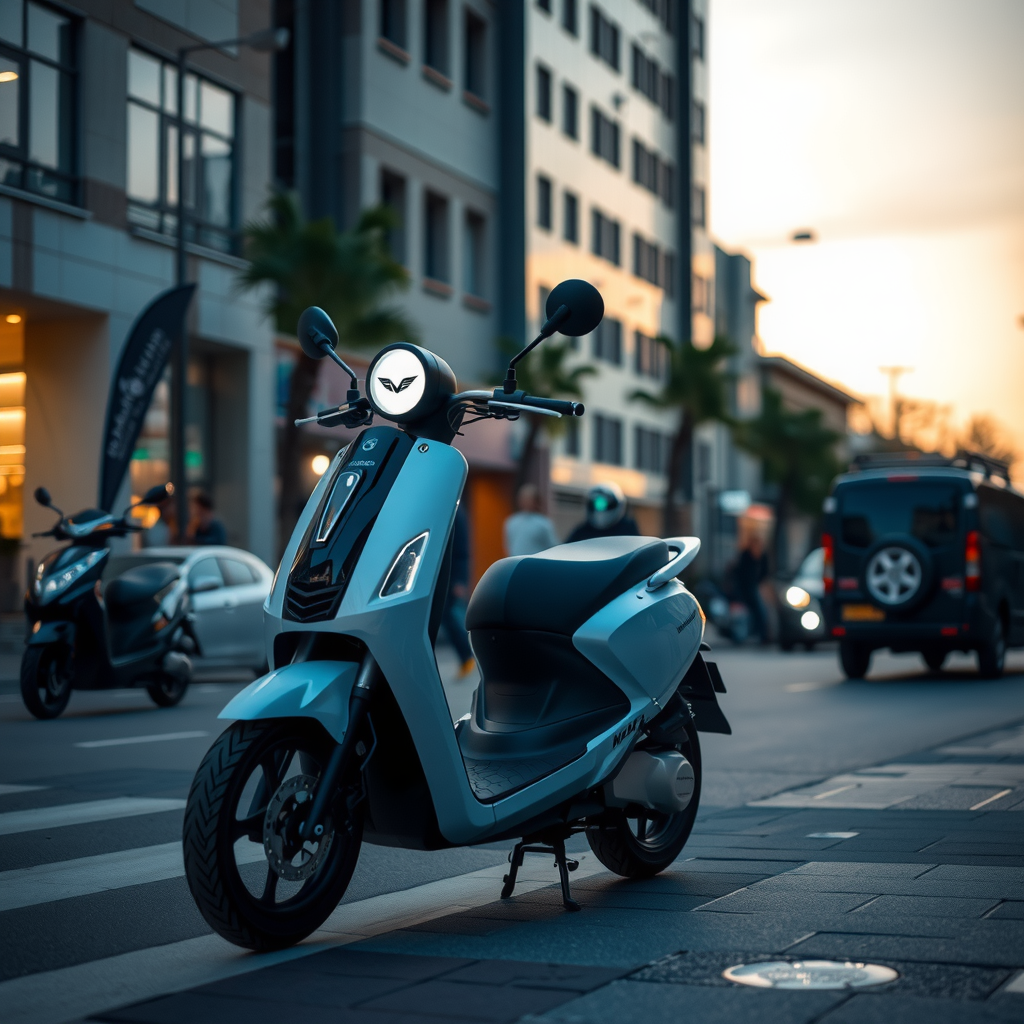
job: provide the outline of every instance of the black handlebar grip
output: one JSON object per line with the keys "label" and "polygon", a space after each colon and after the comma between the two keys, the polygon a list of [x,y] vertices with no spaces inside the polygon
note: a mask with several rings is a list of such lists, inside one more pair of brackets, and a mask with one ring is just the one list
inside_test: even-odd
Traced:
{"label": "black handlebar grip", "polygon": [[530,396],[524,396],[521,401],[523,405],[552,410],[566,416],[583,416],[585,409],[583,403],[574,402],[563,400],[539,398]]}

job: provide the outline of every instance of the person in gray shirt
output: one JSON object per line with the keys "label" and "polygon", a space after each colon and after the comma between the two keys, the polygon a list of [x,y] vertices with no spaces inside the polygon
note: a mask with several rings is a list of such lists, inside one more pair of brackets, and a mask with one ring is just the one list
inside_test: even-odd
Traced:
{"label": "person in gray shirt", "polygon": [[525,484],[518,491],[516,497],[517,512],[508,517],[504,524],[504,544],[506,552],[509,556],[533,554],[559,544],[552,522],[541,510],[540,496],[537,487],[532,484]]}

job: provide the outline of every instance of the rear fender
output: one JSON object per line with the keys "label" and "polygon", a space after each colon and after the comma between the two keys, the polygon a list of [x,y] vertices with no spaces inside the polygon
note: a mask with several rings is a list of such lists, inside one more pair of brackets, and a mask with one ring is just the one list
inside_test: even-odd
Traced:
{"label": "rear fender", "polygon": [[318,720],[336,741],[341,742],[348,724],[349,701],[359,668],[358,663],[317,660],[289,664],[257,679],[231,700],[218,717],[230,720],[252,720],[303,717]]}
{"label": "rear fender", "polygon": [[42,621],[36,623],[26,641],[26,646],[39,646],[54,643],[64,643],[70,646],[74,646],[76,631],[76,626],[74,622],[62,620]]}

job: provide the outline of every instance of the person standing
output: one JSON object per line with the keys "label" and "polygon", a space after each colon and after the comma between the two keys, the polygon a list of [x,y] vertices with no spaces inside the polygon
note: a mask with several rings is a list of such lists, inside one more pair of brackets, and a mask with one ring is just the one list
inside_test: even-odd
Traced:
{"label": "person standing", "polygon": [[227,545],[226,527],[214,514],[215,507],[212,498],[205,492],[200,491],[192,497],[193,512],[192,527],[190,534],[191,543],[198,545]]}
{"label": "person standing", "polygon": [[532,484],[525,484],[518,491],[516,497],[517,511],[507,518],[504,524],[504,543],[506,554],[512,556],[533,554],[557,545],[558,541],[552,522],[541,510],[540,496],[537,487]]}
{"label": "person standing", "polygon": [[593,486],[588,492],[586,519],[573,530],[566,543],[570,543],[602,537],[621,536],[639,536],[640,532],[636,521],[627,514],[626,498],[620,487],[616,483],[608,482]]}
{"label": "person standing", "polygon": [[466,609],[469,593],[469,540],[467,519],[462,502],[457,510],[452,532],[451,564],[448,589],[441,622],[449,641],[455,650],[460,662],[459,679],[464,679],[474,671],[476,664],[465,626]]}
{"label": "person standing", "polygon": [[761,643],[767,642],[767,619],[765,607],[761,592],[761,585],[768,575],[768,560],[763,539],[759,531],[751,531],[740,551],[733,570],[733,576],[736,598],[747,607],[750,617],[751,635],[756,635]]}

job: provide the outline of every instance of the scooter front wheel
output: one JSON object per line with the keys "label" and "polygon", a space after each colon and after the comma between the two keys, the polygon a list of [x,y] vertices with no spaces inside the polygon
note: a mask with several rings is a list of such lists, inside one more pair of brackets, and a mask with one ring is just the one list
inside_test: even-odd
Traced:
{"label": "scooter front wheel", "polygon": [[610,812],[592,825],[588,822],[586,833],[589,845],[601,863],[620,876],[632,878],[651,877],[668,867],[678,856],[690,835],[698,810],[702,778],[701,754],[695,725],[691,721],[686,724],[686,740],[676,747],[689,761],[694,771],[694,789],[689,803],[684,810],[673,814],[663,814],[653,811],[630,813],[626,810]]}
{"label": "scooter front wheel", "polygon": [[220,736],[202,762],[192,786],[185,813],[183,842],[186,879],[200,912],[217,933],[234,944],[254,950],[273,950],[293,945],[315,931],[335,909],[352,877],[361,844],[362,820],[358,812],[351,815],[340,797],[329,810],[320,839],[302,839],[297,829],[310,810],[314,792],[333,745],[324,729],[312,720],[282,719],[235,723]]}
{"label": "scooter front wheel", "polygon": [[147,692],[154,703],[161,707],[171,707],[177,705],[184,697],[189,685],[189,680],[183,678],[166,675],[147,686]]}
{"label": "scooter front wheel", "polygon": [[72,689],[71,652],[66,646],[55,644],[26,647],[21,662],[20,685],[23,701],[28,711],[37,718],[43,720],[56,718],[64,711],[69,701]]}

